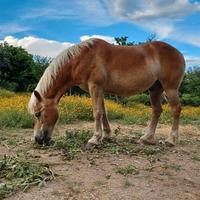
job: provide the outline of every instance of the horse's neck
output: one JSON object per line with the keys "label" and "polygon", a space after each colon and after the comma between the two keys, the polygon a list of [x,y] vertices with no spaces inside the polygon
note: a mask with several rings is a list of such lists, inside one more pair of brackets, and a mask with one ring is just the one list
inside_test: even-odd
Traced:
{"label": "horse's neck", "polygon": [[45,92],[44,91],[43,97],[47,99],[54,99],[58,101],[59,101],[62,96],[67,90],[73,86],[72,83],[70,75],[68,72],[70,71],[66,67],[61,70],[60,71],[52,81],[53,81],[51,85],[49,86]]}

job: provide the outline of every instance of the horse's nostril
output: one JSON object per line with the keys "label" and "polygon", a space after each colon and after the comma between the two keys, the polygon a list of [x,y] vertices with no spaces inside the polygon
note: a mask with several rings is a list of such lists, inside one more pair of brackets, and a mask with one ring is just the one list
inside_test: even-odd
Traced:
{"label": "horse's nostril", "polygon": [[41,145],[44,143],[44,137],[39,135],[38,135],[36,136],[35,137],[35,142]]}

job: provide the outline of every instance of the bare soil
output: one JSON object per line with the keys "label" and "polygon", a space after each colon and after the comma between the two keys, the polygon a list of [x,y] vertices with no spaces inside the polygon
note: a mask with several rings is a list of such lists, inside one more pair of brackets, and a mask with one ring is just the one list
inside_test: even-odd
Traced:
{"label": "bare soil", "polygon": [[[141,154],[133,156],[118,154],[112,154],[104,151],[92,152],[85,152],[81,154],[76,158],[70,161],[65,159],[62,155],[61,151],[50,149],[45,150],[32,148],[32,142],[30,139],[32,136],[32,130],[4,130],[0,131],[1,136],[4,135],[11,138],[9,143],[1,140],[0,147],[0,156],[7,154],[15,154],[16,152],[25,151],[28,155],[37,157],[41,163],[48,163],[55,174],[58,174],[52,182],[48,182],[46,186],[41,188],[36,187],[32,187],[26,193],[20,191],[6,199],[11,200],[100,200],[182,200],[200,200],[200,130],[193,126],[182,126],[180,129],[181,137],[181,141],[179,145],[171,148],[167,148],[164,154],[142,155]],[[63,135],[65,130],[78,129],[93,130],[93,123],[83,122],[62,126],[58,126],[55,131],[55,135]],[[116,122],[112,124],[112,130],[118,130],[118,134],[127,135],[131,131],[140,132],[144,132],[146,127],[142,126],[126,126]],[[156,135],[158,144],[161,138],[166,137],[170,130],[169,125],[159,125]],[[131,165],[138,169],[138,173],[123,175],[116,172],[116,168],[126,168]]]}

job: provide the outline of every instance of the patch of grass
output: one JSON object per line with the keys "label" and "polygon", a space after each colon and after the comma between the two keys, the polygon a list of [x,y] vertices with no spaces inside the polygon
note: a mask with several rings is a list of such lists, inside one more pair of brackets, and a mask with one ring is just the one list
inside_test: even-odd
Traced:
{"label": "patch of grass", "polygon": [[33,126],[33,116],[32,116],[28,113],[23,111],[11,110],[10,110],[6,112],[5,111],[1,111],[0,114],[0,128],[5,128],[9,127],[16,128],[32,128]]}
{"label": "patch of grass", "polygon": [[0,97],[8,97],[6,98],[12,97],[17,94],[14,93],[14,92],[1,88],[0,89]]}
{"label": "patch of grass", "polygon": [[123,175],[126,176],[129,174],[134,174],[134,175],[139,173],[139,172],[138,168],[132,165],[129,165],[125,167],[117,167],[115,170],[115,172]]}
{"label": "patch of grass", "polygon": [[131,155],[136,155],[141,151],[141,147],[138,145],[134,144],[130,138],[126,137],[121,138],[117,137],[119,138],[112,138],[109,140],[104,140],[102,145],[102,149],[109,152],[113,154],[122,154]]}
{"label": "patch of grass", "polygon": [[183,139],[179,141],[179,144],[184,146],[190,144],[190,140],[184,139],[183,141]]}
{"label": "patch of grass", "polygon": [[193,155],[191,159],[196,161],[200,161],[200,156],[198,155]]}
{"label": "patch of grass", "polygon": [[167,169],[175,169],[173,170],[177,171],[181,170],[181,165],[180,165],[173,163],[168,163],[170,164],[165,164],[161,167]]}
{"label": "patch of grass", "polygon": [[53,148],[60,150],[63,150],[63,153],[65,157],[69,160],[73,159],[76,154],[82,152],[84,147],[91,136],[91,135],[90,131],[85,131],[74,130],[70,131],[66,131],[64,135],[64,136],[61,137],[57,139],[56,143],[54,144]]}
{"label": "patch of grass", "polygon": [[[9,127],[29,128],[33,126],[33,117],[28,112],[27,105],[30,98],[30,94],[14,94],[7,91],[0,91],[0,128]],[[80,120],[84,120],[86,121],[93,120],[92,109],[92,103],[91,98],[86,97],[74,96],[67,96],[62,98],[59,104],[59,108],[60,118],[59,122],[63,124]],[[151,107],[141,104],[135,104],[131,106],[127,106],[114,102],[110,100],[104,100],[108,111],[108,115],[109,119],[114,120],[120,120],[126,124],[139,124],[146,125],[148,120],[150,120],[152,113]],[[186,106],[182,108],[181,124],[191,124],[200,125],[200,107],[192,107]],[[160,122],[166,124],[171,123],[172,119],[170,110],[168,105],[164,105],[163,108],[164,111],[161,117]]]}
{"label": "patch of grass", "polygon": [[42,164],[32,163],[18,156],[4,156],[4,157],[0,159],[0,199],[4,198],[12,194],[16,191],[20,189],[24,190],[23,191],[27,190],[30,186],[34,185],[38,185],[40,187],[46,185],[46,182],[52,180],[54,176],[53,175],[52,171],[49,169],[48,165]]}
{"label": "patch of grass", "polygon": [[141,136],[142,137],[144,134],[142,132],[136,131],[138,132],[134,131],[136,132],[130,132],[130,135],[134,138],[139,140]]}
{"label": "patch of grass", "polygon": [[[99,151],[100,150],[106,152],[108,152],[114,154],[123,154],[132,156],[135,155],[142,154],[147,155],[147,156],[164,152],[164,147],[160,146],[145,146],[143,147],[138,144],[135,143],[134,139],[130,133],[130,137],[125,136],[123,137],[114,137],[110,139],[104,139],[102,145],[95,149],[95,151]],[[52,148],[60,150],[62,150],[62,153],[65,159],[70,160],[74,159],[78,154],[83,152],[85,148],[85,146],[89,139],[90,139],[92,135],[93,134],[89,131],[82,130],[84,131],[76,130],[72,130],[70,131],[66,131],[66,133],[62,136],[56,139],[56,141]],[[41,147],[45,149],[50,147]]]}

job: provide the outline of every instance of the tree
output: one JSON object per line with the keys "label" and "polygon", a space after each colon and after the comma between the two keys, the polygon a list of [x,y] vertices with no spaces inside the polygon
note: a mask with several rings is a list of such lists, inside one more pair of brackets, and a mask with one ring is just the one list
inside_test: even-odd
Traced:
{"label": "tree", "polygon": [[123,36],[119,37],[115,37],[115,40],[118,45],[127,46],[135,45],[135,44],[134,40],[133,42],[127,42],[128,37],[126,36]]}
{"label": "tree", "polygon": [[0,87],[15,91],[27,91],[28,85],[33,83],[36,81],[36,77],[34,76],[33,71],[35,64],[33,60],[32,55],[28,54],[27,51],[20,47],[15,47],[11,46],[6,43],[0,45]]}
{"label": "tree", "polygon": [[196,67],[189,69],[186,73],[182,83],[180,89],[181,94],[190,94],[190,96],[195,97],[195,96],[200,98],[200,67]]}

